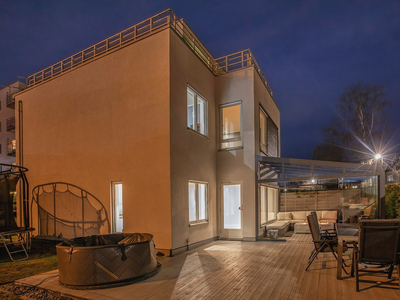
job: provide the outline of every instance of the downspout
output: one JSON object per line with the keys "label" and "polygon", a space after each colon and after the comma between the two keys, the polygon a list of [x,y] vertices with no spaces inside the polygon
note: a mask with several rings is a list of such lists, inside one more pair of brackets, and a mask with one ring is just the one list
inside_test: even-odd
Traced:
{"label": "downspout", "polygon": [[[19,166],[23,166],[23,105],[22,100],[19,100],[18,103],[18,155],[18,164]],[[20,208],[23,208],[23,204],[22,202],[24,197],[23,196],[23,187],[20,183],[19,186],[19,202]],[[20,209],[19,212],[20,225],[22,226],[29,226],[29,224],[22,224],[23,220],[25,221],[22,216],[22,209]]]}
{"label": "downspout", "polygon": [[259,241],[259,233],[258,216],[259,216],[258,209],[259,198],[258,193],[258,171],[258,157],[256,154],[255,159],[255,227],[256,241]]}

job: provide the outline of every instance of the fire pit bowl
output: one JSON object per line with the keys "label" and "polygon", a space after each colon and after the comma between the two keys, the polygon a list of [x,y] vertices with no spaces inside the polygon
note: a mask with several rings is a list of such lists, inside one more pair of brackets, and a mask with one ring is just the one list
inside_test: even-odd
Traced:
{"label": "fire pit bowl", "polygon": [[90,288],[97,288],[107,285],[111,285],[145,277],[151,275],[158,268],[157,263],[153,238],[152,234],[142,233],[118,233],[120,234],[97,235],[75,238],[61,243],[56,246],[58,260],[59,274],[59,282],[64,286],[81,289]]}

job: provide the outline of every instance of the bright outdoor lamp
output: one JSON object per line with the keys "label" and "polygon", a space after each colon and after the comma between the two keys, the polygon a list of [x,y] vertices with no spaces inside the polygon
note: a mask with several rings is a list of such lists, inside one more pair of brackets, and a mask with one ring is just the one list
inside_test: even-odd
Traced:
{"label": "bright outdoor lamp", "polygon": [[375,155],[375,159],[378,159],[382,158],[382,155],[378,153]]}

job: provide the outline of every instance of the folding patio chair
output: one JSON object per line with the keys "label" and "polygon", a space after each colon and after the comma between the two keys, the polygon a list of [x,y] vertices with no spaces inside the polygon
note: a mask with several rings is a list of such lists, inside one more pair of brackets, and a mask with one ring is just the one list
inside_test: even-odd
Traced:
{"label": "folding patio chair", "polygon": [[[310,255],[308,264],[305,271],[307,271],[309,267],[312,263],[319,253],[331,252],[337,261],[337,257],[336,255],[338,246],[338,242],[337,238],[335,239],[322,235],[317,220],[313,214],[307,215],[307,218],[314,245],[314,249]],[[348,274],[344,267],[344,261],[342,258],[342,267],[346,274]],[[343,251],[344,253],[347,249],[347,246],[344,246]]]}
{"label": "folding patio chair", "polygon": [[318,226],[320,233],[320,234],[323,238],[330,239],[337,239],[337,232],[334,226],[334,229],[328,229],[322,230],[320,229],[318,217],[316,212],[314,211],[313,211],[309,214],[314,218],[314,222],[319,225]]}
{"label": "folding patio chair", "polygon": [[[400,274],[399,258],[400,246],[400,219],[380,220],[371,220],[365,219],[359,221],[359,245],[354,247],[353,262],[352,270],[355,270],[356,284],[356,291],[359,292],[359,282],[365,282],[376,283],[376,281],[370,280],[360,280],[359,275],[360,272],[380,273],[388,273],[388,279],[391,279],[394,266],[397,266],[398,277]],[[393,284],[392,280],[384,283],[387,284]],[[373,264],[376,268],[372,268]],[[399,281],[399,289],[400,287],[400,279]],[[361,265],[363,268],[359,269]],[[384,268],[386,265],[387,269]]]}

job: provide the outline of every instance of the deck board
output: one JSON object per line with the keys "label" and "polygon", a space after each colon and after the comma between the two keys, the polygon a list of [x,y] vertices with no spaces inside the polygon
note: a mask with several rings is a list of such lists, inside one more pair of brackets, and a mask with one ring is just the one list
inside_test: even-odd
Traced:
{"label": "deck board", "polygon": [[[389,288],[373,287],[371,283],[360,283],[361,292],[356,293],[355,288],[355,278],[345,275],[342,280],[336,280],[336,261],[331,253],[321,253],[306,273],[308,257],[313,248],[310,235],[306,234],[295,234],[284,242],[272,242],[268,241],[252,242],[228,241],[216,241],[174,257],[162,257],[158,259],[162,265],[157,275],[144,281],[116,288],[111,288],[96,290],[70,290],[58,284],[58,277],[48,278],[55,275],[55,271],[19,280],[19,283],[34,285],[68,295],[88,299],[236,299],[240,300],[255,299],[343,299],[373,300],[377,299],[400,300],[400,293],[396,286]],[[386,277],[371,277],[377,281],[383,281]],[[398,277],[397,271],[393,273],[393,277]],[[345,259],[349,260],[350,256],[346,254]]]}

